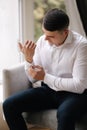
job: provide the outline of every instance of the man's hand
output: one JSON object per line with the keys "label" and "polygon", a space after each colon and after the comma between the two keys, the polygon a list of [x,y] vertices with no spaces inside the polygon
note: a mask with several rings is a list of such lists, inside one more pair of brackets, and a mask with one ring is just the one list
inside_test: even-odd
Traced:
{"label": "man's hand", "polygon": [[20,51],[24,54],[25,60],[31,63],[33,61],[33,57],[35,50],[36,46],[34,42],[30,41],[28,41],[24,44],[18,43]]}
{"label": "man's hand", "polygon": [[44,69],[40,66],[36,65],[32,66],[31,66],[28,71],[29,75],[33,78],[37,80],[44,80],[45,73]]}

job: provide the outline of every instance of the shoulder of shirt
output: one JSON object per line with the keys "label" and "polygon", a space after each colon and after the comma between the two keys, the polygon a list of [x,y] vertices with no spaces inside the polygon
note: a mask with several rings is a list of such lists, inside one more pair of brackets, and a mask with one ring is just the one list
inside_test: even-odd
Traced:
{"label": "shoulder of shirt", "polygon": [[[44,46],[46,43],[47,41],[45,39],[45,35],[41,35],[43,36],[40,36],[36,43],[36,45],[42,47],[40,46]],[[44,43],[45,41],[45,44]]]}
{"label": "shoulder of shirt", "polygon": [[41,35],[37,41],[37,42],[43,40],[45,40],[45,35]]}
{"label": "shoulder of shirt", "polygon": [[77,42],[78,43],[81,45],[82,44],[87,44],[87,38],[79,33],[74,31],[71,31],[73,36],[73,37]]}

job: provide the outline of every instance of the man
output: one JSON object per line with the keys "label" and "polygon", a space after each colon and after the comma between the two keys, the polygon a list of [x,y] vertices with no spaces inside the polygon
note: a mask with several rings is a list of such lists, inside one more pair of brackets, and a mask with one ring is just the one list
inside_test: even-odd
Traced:
{"label": "man", "polygon": [[35,85],[31,88],[19,93],[12,96],[7,99],[3,104],[3,108],[6,120],[10,129],[11,130],[27,130],[27,128],[22,116],[22,112],[33,110],[43,110],[55,108],[57,109],[58,130],[75,130],[75,124],[77,119],[81,116],[86,113],[87,109],[87,104],[86,106],[87,98],[87,91],[86,93],[87,85],[87,41],[84,37],[77,33],[70,30],[69,29],[69,18],[66,13],[65,13],[61,10],[54,8],[56,9],[49,10],[46,14],[43,20],[42,27],[42,28],[44,35],[40,37],[36,44],[31,41],[27,41],[23,46],[20,42],[19,45],[20,49],[23,54],[24,54],[26,62],[25,63],[25,70],[30,82],[41,82],[40,86],[35,86]]}

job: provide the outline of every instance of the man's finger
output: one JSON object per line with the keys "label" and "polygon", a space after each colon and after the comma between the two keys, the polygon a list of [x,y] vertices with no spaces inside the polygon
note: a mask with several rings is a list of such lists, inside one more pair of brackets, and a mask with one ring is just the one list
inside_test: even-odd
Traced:
{"label": "man's finger", "polygon": [[23,45],[19,42],[18,41],[18,45],[21,52],[23,52]]}

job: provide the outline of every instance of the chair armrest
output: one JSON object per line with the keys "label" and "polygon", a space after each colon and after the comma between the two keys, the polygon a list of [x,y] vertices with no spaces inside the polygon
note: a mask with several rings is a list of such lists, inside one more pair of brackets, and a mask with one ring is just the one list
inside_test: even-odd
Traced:
{"label": "chair armrest", "polygon": [[7,99],[6,98],[14,93],[16,93],[18,91],[23,90],[29,87],[30,83],[31,84],[28,79],[25,72],[24,67],[24,63],[23,63],[21,64],[20,64],[12,68],[8,69],[3,69],[2,76],[3,74],[3,100]]}

